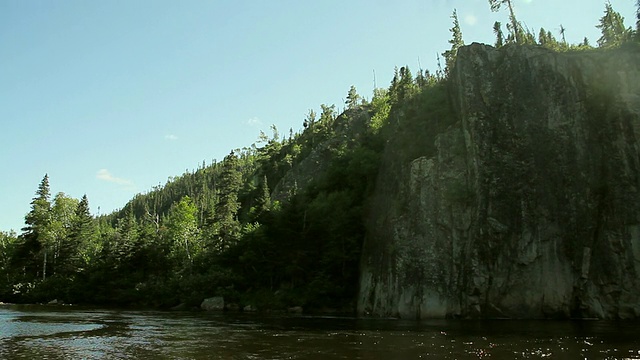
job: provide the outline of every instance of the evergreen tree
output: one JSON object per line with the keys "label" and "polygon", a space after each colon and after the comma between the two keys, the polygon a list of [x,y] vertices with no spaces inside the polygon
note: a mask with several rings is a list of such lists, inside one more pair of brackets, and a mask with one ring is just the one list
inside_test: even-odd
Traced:
{"label": "evergreen tree", "polygon": [[636,5],[637,6],[636,13],[636,41],[639,41],[640,43],[640,0],[637,0]]}
{"label": "evergreen tree", "polygon": [[237,215],[240,208],[240,203],[238,200],[238,193],[242,186],[242,176],[239,170],[239,161],[237,155],[232,151],[225,158],[222,163],[222,169],[218,191],[218,202],[216,205],[213,224],[215,228],[214,234],[216,238],[213,244],[216,250],[221,251],[227,249],[237,241],[239,235],[240,225]]}
{"label": "evergreen tree", "polygon": [[503,4],[506,4],[509,10],[510,27],[508,26],[512,32],[514,41],[519,44],[522,42],[521,35],[521,29],[517,20],[515,14],[511,0],[488,0],[490,5],[493,12],[497,12]]}
{"label": "evergreen tree", "polygon": [[76,208],[73,222],[71,226],[67,248],[62,250],[67,254],[67,260],[60,271],[69,272],[77,272],[82,270],[85,265],[97,255],[96,246],[96,233],[97,229],[95,221],[91,215],[87,195],[85,194],[81,199]]}
{"label": "evergreen tree", "polygon": [[496,37],[495,47],[498,48],[503,46],[504,44],[504,36],[501,28],[501,24],[498,20],[494,23],[493,30]]}
{"label": "evergreen tree", "polygon": [[264,176],[262,181],[260,184],[260,188],[254,209],[254,218],[258,218],[270,210],[271,206],[270,190],[269,189],[267,178],[268,177]]}
{"label": "evergreen tree", "polygon": [[538,36],[538,44],[542,46],[546,46],[549,41],[547,37],[547,33],[545,29],[541,27]]}
{"label": "evergreen tree", "polygon": [[567,46],[566,35],[565,37],[566,29],[561,23],[559,29],[562,40],[562,43],[565,48]]}
{"label": "evergreen tree", "polygon": [[611,3],[607,2],[605,5],[605,11],[603,17],[600,18],[600,23],[596,27],[600,29],[602,34],[597,42],[599,47],[612,47],[620,45],[622,43],[627,39],[629,32],[624,25],[624,18],[617,12],[612,7]]}
{"label": "evergreen tree", "polygon": [[50,229],[51,221],[51,213],[50,192],[49,179],[48,174],[45,174],[38,187],[36,192],[36,196],[32,199],[30,212],[25,217],[25,222],[26,226],[22,229],[23,233],[23,237],[27,246],[33,248],[37,243],[42,261],[41,275],[44,280],[47,275],[47,265],[49,254],[51,250],[52,238]]}
{"label": "evergreen tree", "polygon": [[442,54],[445,59],[445,71],[447,75],[450,72],[454,65],[457,54],[458,49],[464,45],[463,40],[456,9],[454,9],[451,18],[453,21],[453,28],[449,29],[452,34],[452,37],[449,41],[451,48]]}
{"label": "evergreen tree", "polygon": [[347,109],[352,110],[350,109],[354,109],[359,105],[361,97],[360,96],[357,92],[355,86],[352,85],[349,90],[345,104],[347,105]]}

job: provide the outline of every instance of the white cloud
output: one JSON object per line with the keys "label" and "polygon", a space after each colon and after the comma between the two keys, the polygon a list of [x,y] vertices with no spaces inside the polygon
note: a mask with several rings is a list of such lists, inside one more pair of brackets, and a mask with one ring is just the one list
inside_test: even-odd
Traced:
{"label": "white cloud", "polygon": [[526,3],[532,3],[533,0],[522,0]]}
{"label": "white cloud", "polygon": [[173,141],[177,140],[178,138],[177,136],[172,134],[167,134],[169,135],[165,135],[164,139],[165,137],[166,140]]}
{"label": "white cloud", "polygon": [[133,187],[133,182],[130,180],[117,177],[113,176],[107,169],[101,169],[97,172],[96,177],[97,179],[129,187]]}
{"label": "white cloud", "polygon": [[477,22],[477,17],[474,15],[473,14],[469,14],[464,17],[464,21],[467,25],[474,26]]}
{"label": "white cloud", "polygon": [[245,122],[250,126],[255,127],[259,127],[263,125],[262,121],[257,117],[253,117],[249,119]]}

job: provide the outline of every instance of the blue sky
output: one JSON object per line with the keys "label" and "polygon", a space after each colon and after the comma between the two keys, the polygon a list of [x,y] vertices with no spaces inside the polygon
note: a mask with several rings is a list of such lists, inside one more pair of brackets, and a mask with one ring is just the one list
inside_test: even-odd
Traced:
{"label": "blue sky", "polygon": [[[20,229],[40,180],[48,172],[52,193],[63,192],[77,198],[87,193],[93,214],[110,212],[125,205],[130,198],[206,162],[224,157],[231,149],[244,147],[256,142],[260,129],[269,134],[269,126],[274,123],[282,136],[299,129],[309,108],[319,111],[320,104],[335,104],[341,109],[349,87],[354,84],[362,96],[371,97],[375,72],[378,87],[388,87],[395,66],[409,65],[414,72],[420,67],[435,71],[436,55],[449,48],[452,9],[457,9],[465,42],[493,43],[492,24],[497,20],[506,23],[506,12],[491,13],[487,0],[308,1],[272,0],[167,1],[5,0],[0,2],[0,166],[0,230]],[[600,33],[595,26],[604,9],[604,0],[514,0],[517,16],[531,28],[544,27],[557,35],[560,24],[564,25],[568,42],[580,42],[586,35],[594,45]],[[625,17],[627,26],[634,25],[634,0],[610,0],[616,10]]]}

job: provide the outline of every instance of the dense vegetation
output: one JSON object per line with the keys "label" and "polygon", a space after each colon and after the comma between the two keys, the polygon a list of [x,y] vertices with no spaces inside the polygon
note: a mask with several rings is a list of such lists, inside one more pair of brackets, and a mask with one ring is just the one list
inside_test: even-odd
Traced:
{"label": "dense vegetation", "polygon": [[[51,197],[48,176],[44,176],[37,189],[21,234],[0,232],[0,300],[16,302],[44,302],[55,299],[76,303],[170,307],[180,304],[196,307],[206,296],[223,295],[228,302],[264,309],[277,309],[300,305],[308,309],[353,310],[358,281],[360,253],[366,233],[364,220],[368,213],[368,199],[374,188],[385,144],[391,139],[411,139],[412,144],[394,144],[408,160],[432,152],[435,136],[456,121],[447,98],[447,76],[454,65],[457,51],[463,44],[459,23],[454,10],[451,49],[443,53],[445,67],[434,74],[420,70],[415,77],[407,66],[396,69],[389,89],[376,89],[371,100],[363,99],[353,86],[349,91],[344,111],[338,114],[334,106],[322,105],[319,116],[312,110],[305,116],[303,132],[281,137],[274,125],[271,136],[261,133],[258,144],[232,151],[220,162],[205,164],[145,193],[136,196],[117,212],[96,218],[90,214],[87,196],[77,201],[61,192]],[[586,40],[580,45],[569,45],[541,28],[537,37],[517,21],[510,0],[489,0],[494,11],[506,4],[511,14],[505,37],[500,23],[495,23],[496,45],[525,44],[544,46],[557,50],[579,50],[591,47]],[[640,39],[640,12],[635,31],[624,27],[622,17],[607,4],[599,25],[602,33],[597,46],[607,48]]]}

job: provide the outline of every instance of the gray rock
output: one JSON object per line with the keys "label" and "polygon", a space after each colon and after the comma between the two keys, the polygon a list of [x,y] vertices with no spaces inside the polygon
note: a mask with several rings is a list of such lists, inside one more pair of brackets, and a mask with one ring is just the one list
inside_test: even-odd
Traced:
{"label": "gray rock", "polygon": [[[412,139],[391,139],[387,146],[372,203],[368,236],[363,248],[358,313],[408,318],[477,317],[542,318],[637,318],[640,314],[640,71],[640,52],[635,48],[601,51],[557,53],[540,47],[508,46],[499,49],[474,43],[459,50],[457,62],[450,76],[449,93],[455,117],[451,126],[436,135],[432,154],[417,148],[412,153],[403,148]],[[422,156],[404,159],[403,154],[422,152]]]}
{"label": "gray rock", "polygon": [[293,314],[302,314],[303,312],[303,308],[300,306],[294,306],[296,307],[291,307],[287,309],[287,312]]}
{"label": "gray rock", "polygon": [[204,299],[200,306],[201,309],[207,311],[223,311],[225,307],[224,298],[220,296],[215,296],[217,297],[212,297]]}

